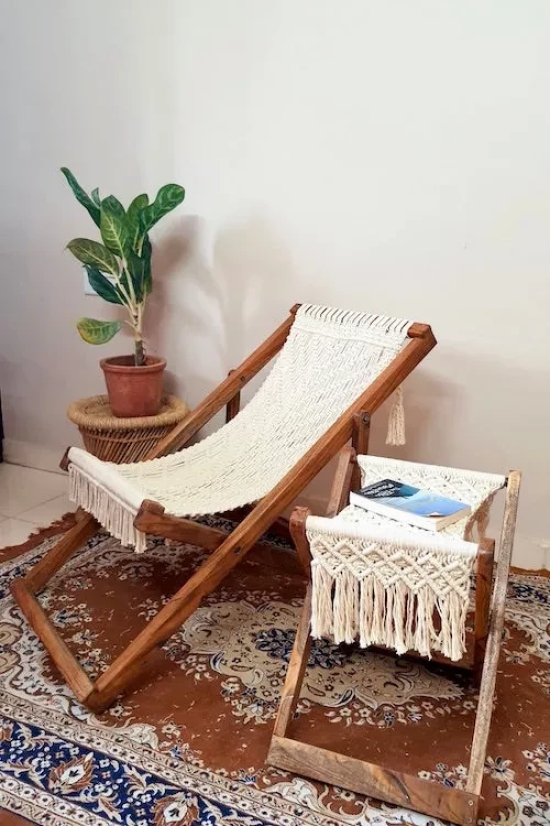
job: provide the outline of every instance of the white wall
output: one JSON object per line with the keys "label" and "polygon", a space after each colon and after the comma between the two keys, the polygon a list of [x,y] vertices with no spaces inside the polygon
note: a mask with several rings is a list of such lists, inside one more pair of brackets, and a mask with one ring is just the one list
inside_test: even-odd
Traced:
{"label": "white wall", "polygon": [[[128,348],[120,339],[99,351],[82,343],[73,328],[76,316],[110,314],[98,298],[84,298],[80,269],[62,247],[73,236],[94,233],[87,215],[74,201],[57,168],[68,164],[87,187],[117,194],[124,201],[173,179],[187,186],[186,203],[157,236],[157,285],[149,316],[150,343],[169,358],[172,385],[193,404],[278,323],[295,301],[310,301],[393,314],[431,323],[440,344],[406,386],[410,441],[403,457],[497,471],[518,467],[526,471],[515,563],[540,566],[548,533],[548,363],[547,359],[548,185],[547,2],[507,0],[231,0],[97,0],[92,4],[67,0],[28,0],[4,5],[0,61],[5,85],[1,142],[1,236],[0,382],[10,451],[22,456],[34,442],[44,463],[77,439],[63,412],[70,400],[102,391],[97,358]],[[382,420],[375,432],[374,450],[383,450]]]}

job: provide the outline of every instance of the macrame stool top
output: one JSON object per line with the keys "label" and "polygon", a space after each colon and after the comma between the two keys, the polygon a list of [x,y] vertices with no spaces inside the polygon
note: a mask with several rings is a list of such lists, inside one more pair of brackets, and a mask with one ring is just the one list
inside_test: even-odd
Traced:
{"label": "macrame stool top", "polygon": [[333,519],[308,517],[306,526],[312,559],[312,635],[317,638],[327,636],[337,643],[358,640],[363,647],[378,645],[393,649],[399,654],[414,650],[426,657],[437,651],[457,662],[465,652],[465,623],[469,605],[470,579],[478,546],[470,540],[474,524],[478,526],[480,539],[486,526],[489,506],[495,494],[507,482],[503,476],[413,463],[359,455],[358,460],[362,473],[362,487],[388,477],[471,505],[471,516],[435,533],[350,506]]}
{"label": "macrame stool top", "polygon": [[144,498],[157,501],[172,515],[193,516],[218,513],[256,502],[270,492],[337,419],[390,364],[406,342],[410,322],[402,319],[337,310],[313,305],[302,305],[298,310],[287,340],[259,391],[237,416],[203,441],[163,458],[125,465],[103,462],[79,448],[72,448],[69,453],[70,496],[72,500],[89,512],[115,537],[141,551],[145,549],[145,536],[133,527],[133,520]]}

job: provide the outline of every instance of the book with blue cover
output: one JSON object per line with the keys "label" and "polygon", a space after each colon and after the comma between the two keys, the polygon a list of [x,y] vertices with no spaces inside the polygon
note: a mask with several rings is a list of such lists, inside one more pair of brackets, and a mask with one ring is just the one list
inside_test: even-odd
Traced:
{"label": "book with blue cover", "polygon": [[403,521],[419,527],[434,531],[439,531],[471,513],[470,505],[391,479],[384,479],[349,494],[351,504],[393,519]]}

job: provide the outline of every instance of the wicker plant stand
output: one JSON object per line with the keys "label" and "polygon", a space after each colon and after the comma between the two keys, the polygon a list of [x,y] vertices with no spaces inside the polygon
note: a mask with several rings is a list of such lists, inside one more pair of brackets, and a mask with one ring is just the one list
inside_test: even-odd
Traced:
{"label": "wicker plant stand", "polygon": [[167,433],[187,415],[189,408],[185,402],[173,396],[168,396],[163,399],[161,412],[155,416],[131,418],[118,418],[112,415],[106,395],[100,395],[77,401],[71,404],[67,411],[68,418],[79,428],[86,450],[101,459],[119,464],[138,461],[144,458]]}

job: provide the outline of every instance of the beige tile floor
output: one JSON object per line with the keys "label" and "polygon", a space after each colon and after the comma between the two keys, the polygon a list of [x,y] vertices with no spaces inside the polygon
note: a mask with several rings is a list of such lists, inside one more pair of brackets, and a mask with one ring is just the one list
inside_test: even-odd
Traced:
{"label": "beige tile floor", "polygon": [[46,527],[69,511],[73,511],[75,507],[67,497],[67,478],[63,475],[4,463],[0,463],[0,548],[24,542],[31,533],[35,532],[37,527]]}

